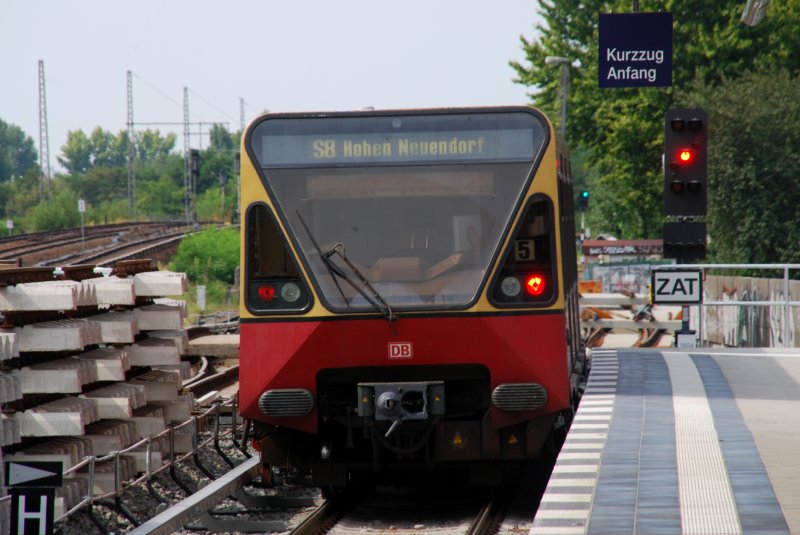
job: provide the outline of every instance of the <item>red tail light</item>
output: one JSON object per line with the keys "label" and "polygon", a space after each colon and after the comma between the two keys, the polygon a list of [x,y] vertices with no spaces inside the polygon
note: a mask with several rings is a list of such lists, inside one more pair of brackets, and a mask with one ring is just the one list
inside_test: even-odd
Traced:
{"label": "red tail light", "polygon": [[275,287],[269,284],[263,284],[258,287],[257,292],[259,299],[265,302],[269,302],[273,300],[276,295],[276,291]]}
{"label": "red tail light", "polygon": [[546,288],[546,284],[545,280],[543,276],[539,274],[532,274],[527,277],[525,283],[525,289],[528,294],[535,297],[540,296],[545,292]]}

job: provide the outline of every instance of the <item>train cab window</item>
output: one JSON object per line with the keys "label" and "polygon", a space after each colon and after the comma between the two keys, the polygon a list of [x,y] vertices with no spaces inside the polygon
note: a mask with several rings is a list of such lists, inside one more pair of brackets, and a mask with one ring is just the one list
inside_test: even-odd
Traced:
{"label": "train cab window", "polygon": [[379,309],[374,293],[396,312],[439,309],[453,310],[471,308],[479,299],[504,238],[531,183],[549,137],[545,121],[536,114],[521,110],[505,112],[384,115],[268,116],[252,130],[247,139],[248,152],[260,170],[262,182],[307,277],[322,305],[336,313],[373,313]]}
{"label": "train cab window", "polygon": [[310,291],[302,279],[296,263],[270,210],[264,204],[254,204],[248,211],[246,221],[246,303],[252,313],[297,312],[309,308],[311,301]]}
{"label": "train cab window", "polygon": [[556,296],[557,281],[554,263],[555,254],[554,247],[554,232],[552,204],[548,198],[542,195],[536,195],[530,201],[518,226],[515,230],[498,274],[494,279],[490,293],[490,299],[496,306],[505,307],[509,306],[544,305],[551,303]]}

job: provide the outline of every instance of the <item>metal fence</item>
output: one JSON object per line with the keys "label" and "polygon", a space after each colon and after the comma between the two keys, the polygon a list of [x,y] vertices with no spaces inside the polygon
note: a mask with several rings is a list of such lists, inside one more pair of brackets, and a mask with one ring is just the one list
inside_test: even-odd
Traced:
{"label": "metal fence", "polygon": [[[703,279],[708,278],[708,272],[714,270],[719,277],[742,277],[738,275],[724,275],[725,271],[741,270],[783,272],[782,279],[761,279],[753,276],[753,280],[766,280],[778,286],[777,296],[770,292],[768,294],[769,299],[709,299],[705,287],[702,304],[689,306],[691,316],[690,326],[697,331],[699,345],[704,346],[720,343],[709,339],[708,319],[713,307],[765,307],[768,333],[773,333],[768,337],[771,345],[776,341],[778,347],[794,347],[795,334],[794,329],[794,307],[800,306],[800,301],[792,299],[791,283],[800,284],[800,281],[791,281],[790,272],[800,270],[800,264],[675,264],[667,266],[653,266],[654,271],[690,269],[703,269]],[[744,345],[737,339],[731,344],[725,343],[725,345]]]}

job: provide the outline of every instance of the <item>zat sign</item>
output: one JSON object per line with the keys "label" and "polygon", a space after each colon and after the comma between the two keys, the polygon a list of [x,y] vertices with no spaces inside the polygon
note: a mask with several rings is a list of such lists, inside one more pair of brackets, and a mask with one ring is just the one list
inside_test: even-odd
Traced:
{"label": "zat sign", "polygon": [[658,270],[652,272],[652,301],[656,304],[702,304],[702,270],[664,271]]}
{"label": "zat sign", "polygon": [[411,342],[390,342],[388,345],[388,359],[409,359],[413,358],[413,346]]}

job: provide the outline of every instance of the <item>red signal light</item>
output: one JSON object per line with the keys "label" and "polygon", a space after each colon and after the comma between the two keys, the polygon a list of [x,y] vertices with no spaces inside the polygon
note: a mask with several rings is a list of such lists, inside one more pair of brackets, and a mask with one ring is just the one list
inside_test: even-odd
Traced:
{"label": "red signal light", "polygon": [[678,154],[678,158],[681,163],[686,164],[692,163],[694,158],[694,154],[692,150],[684,148],[679,150]]}
{"label": "red signal light", "polygon": [[536,297],[541,296],[545,292],[546,286],[545,280],[543,276],[539,274],[532,274],[526,278],[525,287],[526,292],[530,295]]}
{"label": "red signal light", "polygon": [[269,284],[263,284],[258,287],[257,292],[259,299],[265,302],[269,302],[273,300],[276,295],[276,291],[275,287]]}

